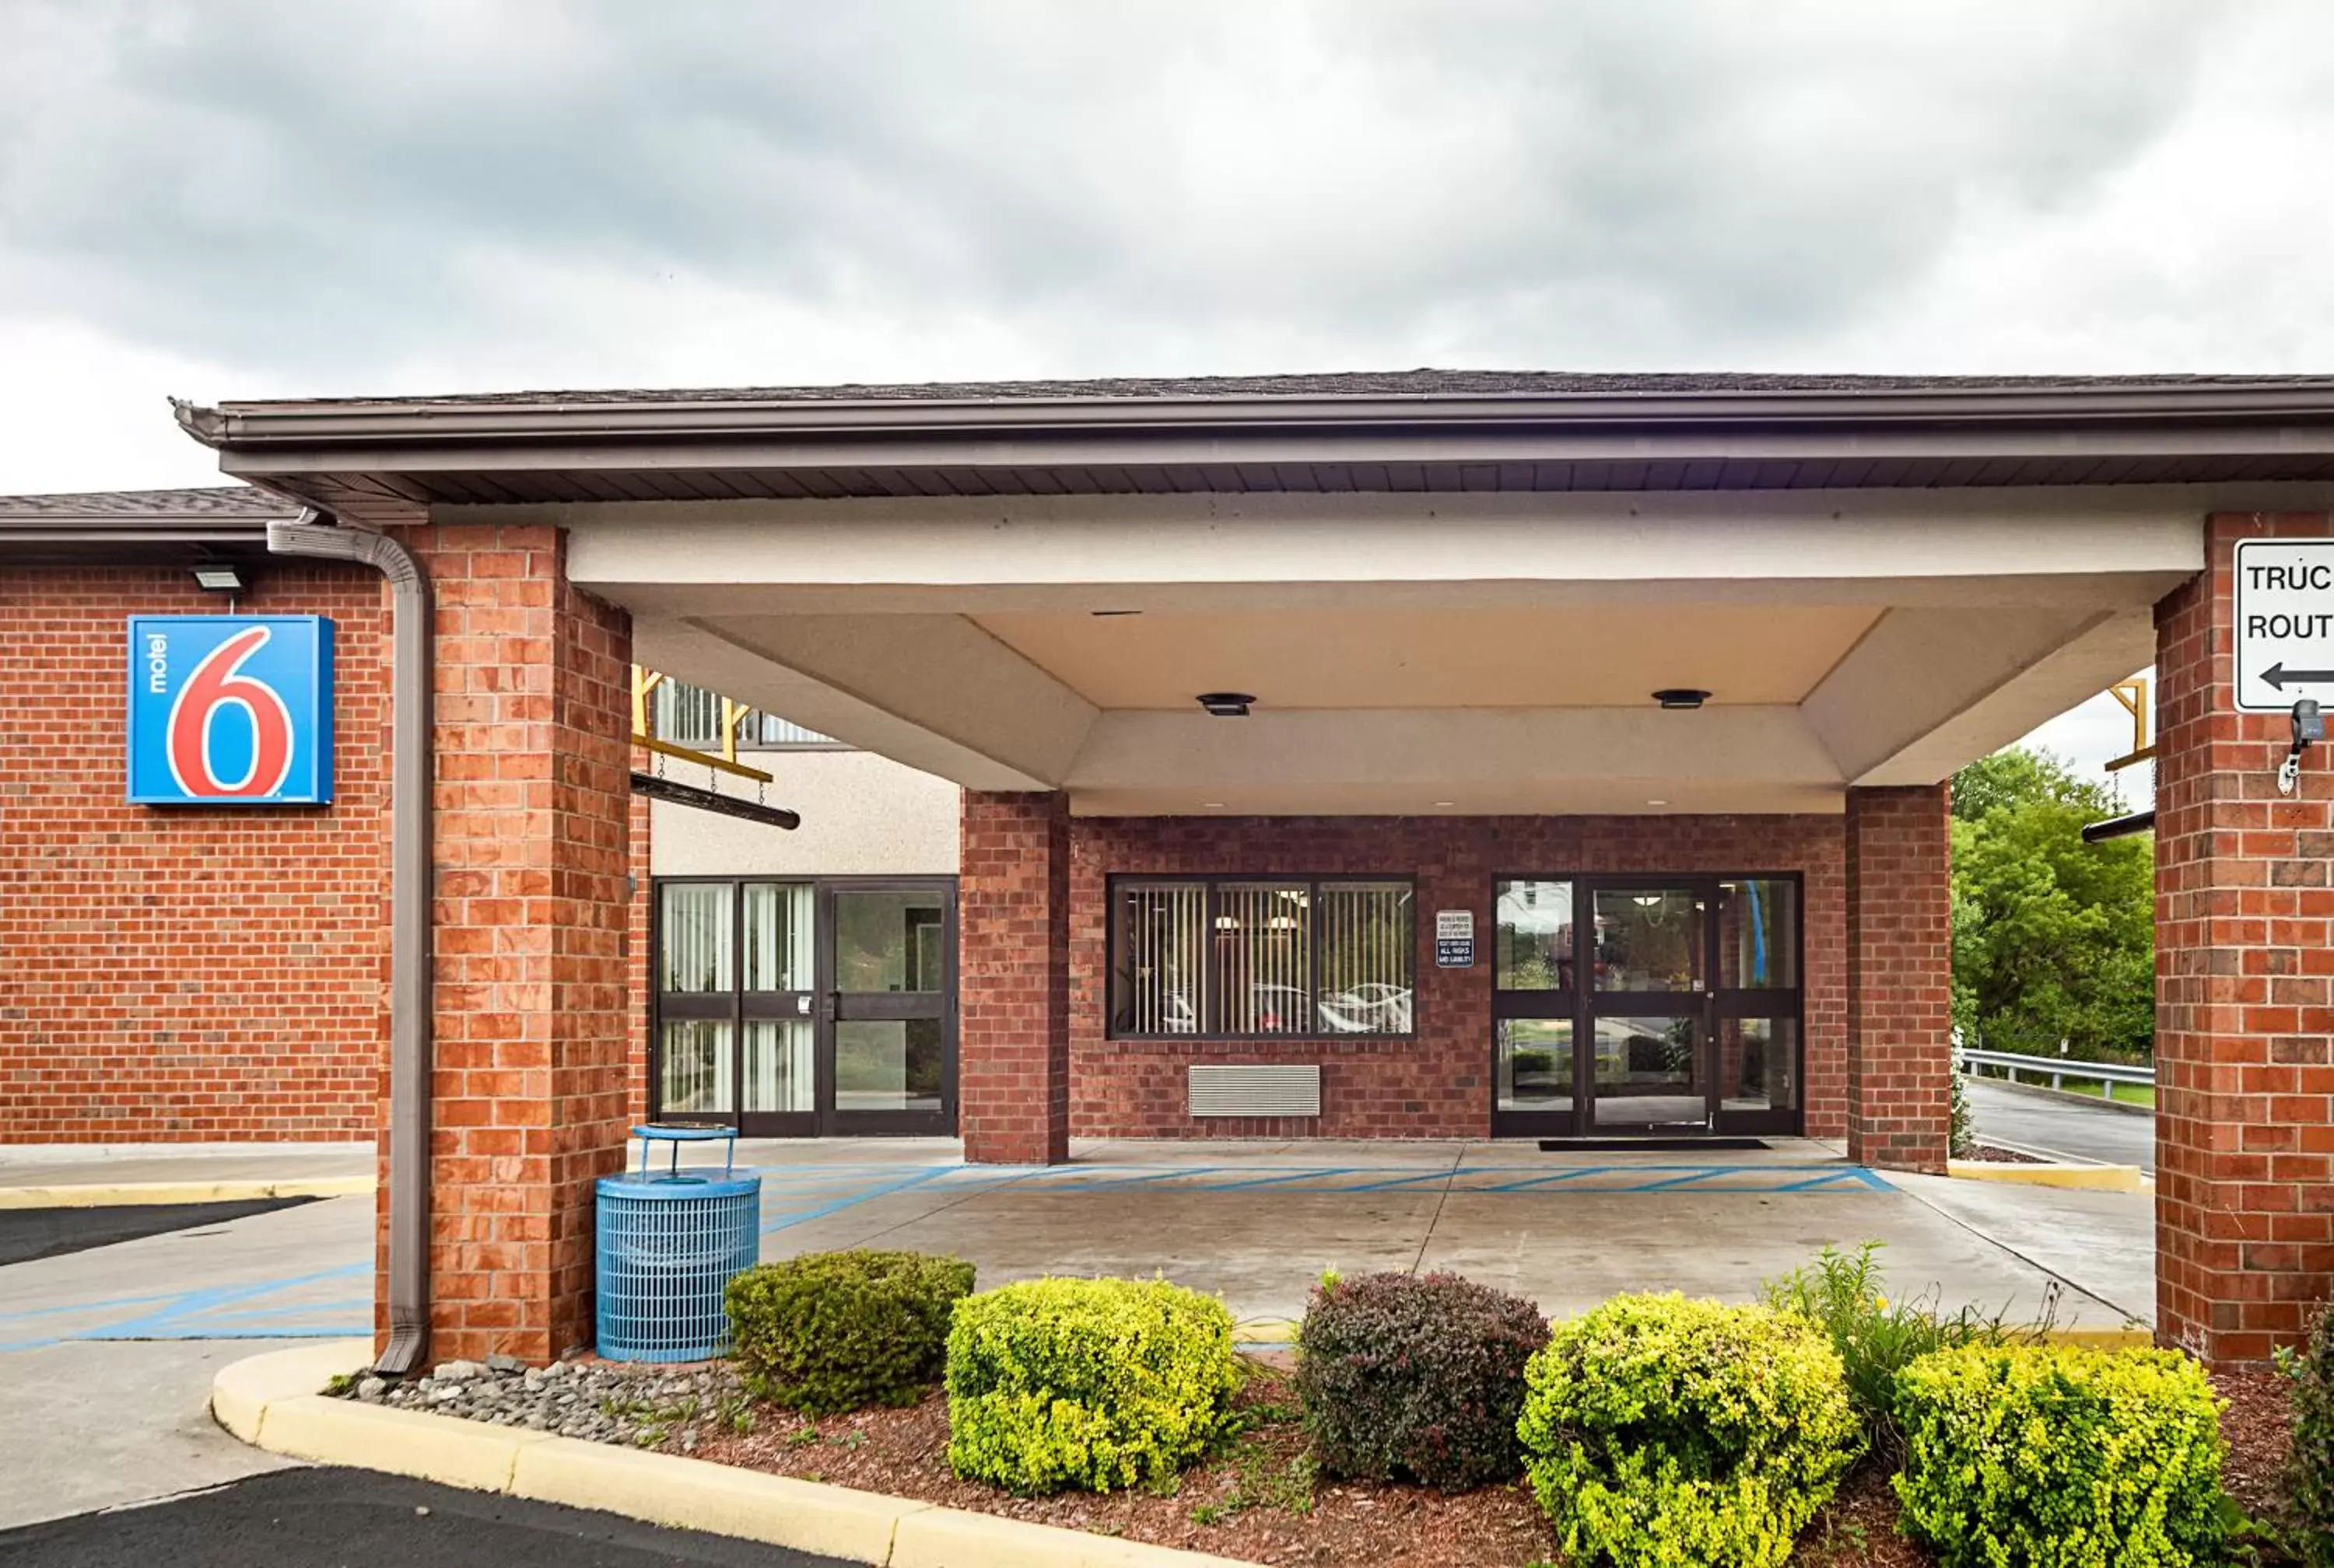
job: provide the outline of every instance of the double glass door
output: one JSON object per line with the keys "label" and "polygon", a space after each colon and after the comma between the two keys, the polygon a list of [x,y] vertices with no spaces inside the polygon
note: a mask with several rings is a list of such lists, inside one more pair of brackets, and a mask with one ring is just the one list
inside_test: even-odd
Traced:
{"label": "double glass door", "polygon": [[1518,877],[1494,885],[1493,1024],[1494,1134],[1544,1136],[1798,1131],[1800,1127],[1799,882],[1796,877]]}
{"label": "double glass door", "polygon": [[734,1123],[747,1137],[952,1132],[956,1111],[954,889],[950,881],[863,879],[844,881],[666,879],[658,883],[654,937],[658,990],[652,1030],[651,1113],[660,1120]]}

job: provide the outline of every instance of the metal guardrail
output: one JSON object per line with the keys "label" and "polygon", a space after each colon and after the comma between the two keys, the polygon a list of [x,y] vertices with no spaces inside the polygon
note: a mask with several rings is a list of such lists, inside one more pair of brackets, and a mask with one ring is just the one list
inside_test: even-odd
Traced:
{"label": "metal guardrail", "polygon": [[2113,1084],[2123,1083],[2153,1087],[2156,1079],[2153,1067],[2055,1057],[2042,1057],[1972,1049],[1957,1049],[1954,1053],[1957,1069],[1967,1072],[1973,1068],[1998,1067],[2011,1082],[2017,1082],[2021,1073],[2049,1078],[2051,1089],[2061,1089],[2066,1079],[2098,1081],[2102,1098],[2113,1099]]}

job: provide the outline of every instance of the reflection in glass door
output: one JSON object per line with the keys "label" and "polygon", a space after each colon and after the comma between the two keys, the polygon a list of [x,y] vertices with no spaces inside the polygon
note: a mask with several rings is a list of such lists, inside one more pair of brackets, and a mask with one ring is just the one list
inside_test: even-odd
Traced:
{"label": "reflection in glass door", "polygon": [[1707,913],[1712,891],[1699,882],[1594,885],[1589,895],[1594,958],[1587,1008],[1594,1042],[1590,1130],[1706,1130],[1711,1125],[1710,1077],[1704,1059],[1706,1041]]}
{"label": "reflection in glass door", "polygon": [[834,890],[828,894],[833,952],[828,1005],[833,1027],[831,1130],[836,1133],[947,1131],[952,1124],[953,1050],[950,1036],[953,899],[943,887],[902,884]]}

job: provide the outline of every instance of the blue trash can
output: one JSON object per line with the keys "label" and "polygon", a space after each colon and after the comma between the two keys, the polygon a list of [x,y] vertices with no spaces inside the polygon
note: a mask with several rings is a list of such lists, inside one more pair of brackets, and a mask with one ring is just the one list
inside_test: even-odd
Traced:
{"label": "blue trash can", "polygon": [[[734,1129],[647,1125],[632,1129],[641,1140],[640,1169],[597,1180],[595,1288],[597,1351],[609,1361],[676,1363],[726,1355],[731,1343],[723,1295],[728,1280],[757,1262],[760,1176],[734,1170]],[[718,1140],[727,1141],[724,1169],[682,1169],[677,1165],[681,1143]],[[651,1171],[651,1150],[659,1141],[670,1146],[672,1157],[667,1172]]]}

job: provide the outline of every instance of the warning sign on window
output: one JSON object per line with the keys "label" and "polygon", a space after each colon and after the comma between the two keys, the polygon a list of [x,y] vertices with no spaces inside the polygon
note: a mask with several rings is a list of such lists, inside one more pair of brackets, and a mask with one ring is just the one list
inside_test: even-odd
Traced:
{"label": "warning sign on window", "polygon": [[1475,963],[1473,912],[1468,909],[1437,910],[1435,918],[1436,965],[1442,968],[1471,968]]}

